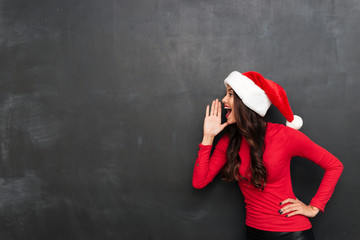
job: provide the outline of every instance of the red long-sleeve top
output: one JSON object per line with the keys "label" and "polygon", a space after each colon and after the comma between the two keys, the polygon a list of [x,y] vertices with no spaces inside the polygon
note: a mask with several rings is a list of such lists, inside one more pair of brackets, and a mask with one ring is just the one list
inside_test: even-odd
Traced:
{"label": "red long-sleeve top", "polygon": [[[323,212],[325,206],[332,194],[343,169],[343,164],[333,155],[326,150],[309,139],[306,135],[299,131],[283,125],[269,122],[268,121],[265,136],[265,150],[263,156],[263,161],[268,173],[267,183],[263,191],[256,188],[251,184],[244,180],[239,180],[238,183],[244,197],[246,209],[246,216],[245,225],[259,229],[269,231],[277,231],[281,232],[290,231],[299,231],[306,230],[312,227],[311,223],[307,217],[299,214],[289,217],[285,217],[286,214],[279,214],[277,211],[285,205],[280,206],[279,203],[288,198],[296,198],[293,192],[290,174],[290,161],[293,156],[299,156],[310,160],[322,167],[325,171],[324,175],[315,196],[311,200],[310,205],[317,207]],[[192,182],[194,188],[202,188],[212,181],[213,179],[225,165],[227,160],[226,152],[229,141],[228,135],[224,134],[220,139],[215,147],[213,154],[210,156],[212,145],[207,145],[199,144],[198,156],[195,163]],[[250,151],[249,146],[243,137],[239,153],[241,160],[239,171],[241,175],[251,179],[251,173],[249,169],[250,163]]]}

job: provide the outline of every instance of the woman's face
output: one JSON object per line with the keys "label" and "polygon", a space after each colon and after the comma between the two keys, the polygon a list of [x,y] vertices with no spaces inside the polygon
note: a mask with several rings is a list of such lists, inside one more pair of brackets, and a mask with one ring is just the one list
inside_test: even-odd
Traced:
{"label": "woman's face", "polygon": [[[236,123],[234,113],[235,111],[233,110],[234,104],[234,94],[235,94],[231,87],[227,84],[226,94],[224,98],[222,100],[223,105],[224,103],[224,108],[227,112],[226,117],[228,123],[231,124]],[[227,108],[230,108],[228,111]]]}

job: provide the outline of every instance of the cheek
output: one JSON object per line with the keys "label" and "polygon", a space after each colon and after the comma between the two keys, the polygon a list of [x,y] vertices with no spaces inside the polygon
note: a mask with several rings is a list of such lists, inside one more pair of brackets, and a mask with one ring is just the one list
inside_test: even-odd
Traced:
{"label": "cheek", "polygon": [[232,116],[234,123],[236,120],[235,121],[236,118],[235,114],[236,114],[234,111],[232,115],[234,116]]}
{"label": "cheek", "polygon": [[233,111],[232,117],[234,120],[235,122],[235,113]]}
{"label": "cheek", "polygon": [[229,100],[229,104],[233,107],[232,108],[234,107],[234,101],[232,96]]}
{"label": "cheek", "polygon": [[228,119],[232,124],[233,122],[234,124],[235,120],[234,112],[232,111]]}

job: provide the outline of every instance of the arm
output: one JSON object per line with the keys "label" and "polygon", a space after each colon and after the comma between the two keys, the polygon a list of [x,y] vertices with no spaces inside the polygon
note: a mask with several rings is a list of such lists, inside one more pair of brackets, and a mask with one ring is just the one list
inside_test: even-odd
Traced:
{"label": "arm", "polygon": [[227,139],[228,139],[227,135],[223,135],[221,139],[219,140],[210,159],[210,156],[213,140],[215,136],[225,128],[229,124],[226,122],[221,125],[221,104],[217,99],[212,101],[211,110],[209,115],[209,105],[207,105],[205,117],[204,122],[204,135],[203,142],[199,144],[198,156],[195,163],[192,182],[194,188],[198,188],[199,189],[205,187],[208,183],[212,181],[216,174],[219,172],[226,162],[226,151],[228,143]]}
{"label": "arm", "polygon": [[192,181],[193,187],[199,189],[204,188],[207,184],[211,182],[215,176],[216,176],[226,163],[227,159],[226,158],[226,151],[228,144],[229,140],[227,135],[223,135],[215,147],[213,154],[210,156],[212,145],[203,145],[204,142],[199,144],[198,156],[195,162]]}
{"label": "arm", "polygon": [[319,187],[315,195],[310,202],[310,206],[318,208],[322,212],[324,212],[325,205],[329,200],[334,190],[338,180],[343,170],[343,164],[333,155],[325,149],[315,143],[311,140],[304,134],[297,130],[286,127],[287,131],[285,137],[288,148],[289,153],[293,156],[299,156],[310,160],[317,164],[325,170],[325,172]]}

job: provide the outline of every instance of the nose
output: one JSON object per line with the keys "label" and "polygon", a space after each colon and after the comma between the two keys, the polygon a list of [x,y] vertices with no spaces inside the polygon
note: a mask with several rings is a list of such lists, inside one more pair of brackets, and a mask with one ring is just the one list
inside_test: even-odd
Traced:
{"label": "nose", "polygon": [[226,96],[224,96],[223,100],[222,98],[222,103],[225,104],[225,102]]}

